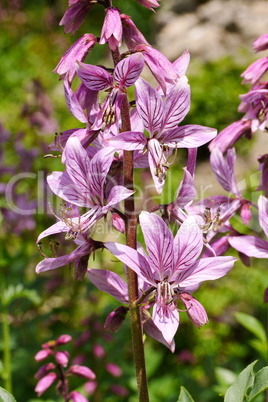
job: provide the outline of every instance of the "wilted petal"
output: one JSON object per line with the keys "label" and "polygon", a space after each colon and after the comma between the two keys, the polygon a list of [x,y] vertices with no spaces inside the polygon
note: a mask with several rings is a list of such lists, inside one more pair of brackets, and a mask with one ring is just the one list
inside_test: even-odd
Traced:
{"label": "wilted petal", "polygon": [[259,198],[258,202],[259,214],[259,222],[262,229],[264,230],[266,237],[268,237],[268,199],[262,195]]}
{"label": "wilted petal", "polygon": [[171,148],[195,148],[205,144],[215,137],[217,133],[215,129],[203,126],[195,125],[187,125],[185,126],[181,126],[171,130],[163,133],[161,138],[163,143],[167,144]]}
{"label": "wilted petal", "polygon": [[57,378],[57,374],[53,372],[51,372],[41,379],[37,384],[35,388],[35,392],[37,392],[39,397],[50,387]]}
{"label": "wilted petal", "polygon": [[[87,274],[90,281],[99,289],[104,292],[109,294],[114,297],[120,302],[126,304],[128,301],[128,291],[127,284],[117,274],[110,271],[99,269],[88,269]],[[106,242],[105,246],[108,244]]]}
{"label": "wilted petal", "polygon": [[161,282],[172,271],[174,262],[173,237],[172,233],[165,223],[162,218],[155,214],[142,211],[139,217],[140,222],[148,253],[149,264],[151,265],[151,269],[155,271],[157,277]]}
{"label": "wilted petal", "polygon": [[69,110],[73,115],[76,119],[83,123],[87,123],[87,118],[75,94],[72,90],[69,83],[67,79],[65,79],[64,82],[64,87],[66,102],[67,106]]}
{"label": "wilted petal", "polygon": [[80,62],[76,62],[76,67],[77,73],[79,77],[85,86],[91,90],[96,91],[100,91],[113,86],[113,79],[111,75],[103,68],[98,66],[87,64]]}
{"label": "wilted petal", "polygon": [[230,245],[238,251],[241,252],[250,257],[261,258],[268,258],[268,242],[262,239],[258,238],[254,236],[235,236],[233,237],[229,237],[229,241]]}
{"label": "wilted petal", "polygon": [[144,59],[142,53],[137,53],[129,56],[118,63],[114,71],[114,80],[119,84],[121,88],[129,87],[133,85],[139,77],[143,69],[144,65]]}
{"label": "wilted petal", "polygon": [[161,96],[148,82],[141,78],[140,78],[135,82],[136,92],[136,105],[138,113],[143,122],[145,128],[151,135],[156,132],[160,130],[162,124],[163,108],[163,102]]}

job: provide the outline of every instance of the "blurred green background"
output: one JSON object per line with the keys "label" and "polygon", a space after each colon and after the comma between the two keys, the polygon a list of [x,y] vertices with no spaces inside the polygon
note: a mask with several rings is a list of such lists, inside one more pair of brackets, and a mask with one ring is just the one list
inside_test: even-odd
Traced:
{"label": "blurred green background", "polygon": [[[91,401],[117,402],[122,400],[136,402],[134,369],[131,364],[131,347],[128,320],[117,334],[109,337],[103,329],[105,318],[119,304],[111,297],[100,293],[85,279],[81,282],[74,281],[71,266],[36,276],[35,267],[42,258],[35,244],[38,234],[55,221],[46,204],[51,197],[45,186],[45,176],[54,170],[63,170],[59,159],[43,159],[44,155],[51,152],[47,146],[53,141],[55,132],[81,126],[68,111],[65,104],[62,82],[52,72],[62,55],[81,34],[89,32],[99,36],[103,15],[102,7],[96,7],[73,38],[69,35],[64,35],[63,30],[58,24],[67,6],[67,0],[14,0],[2,1],[0,7],[0,101],[1,221],[0,234],[1,298],[2,312],[0,318],[3,327],[4,312],[7,307],[11,341],[13,393],[19,402],[32,402],[36,400],[34,374],[40,366],[33,358],[42,343],[66,333],[72,334],[74,341],[70,347],[71,357],[77,356],[97,374],[98,390],[87,398]],[[225,391],[232,373],[223,369],[239,372],[252,361],[258,358],[260,367],[265,364],[265,349],[252,333],[239,324],[234,314],[240,312],[252,315],[267,326],[267,309],[262,297],[267,284],[267,268],[265,262],[254,260],[249,268],[238,262],[228,276],[218,281],[204,284],[194,295],[206,308],[210,321],[205,327],[199,330],[190,323],[185,312],[181,312],[181,325],[176,336],[176,350],[173,355],[162,345],[147,337],[146,350],[149,381],[152,402],[176,402],[180,387],[184,384],[197,402],[211,402],[223,400],[218,394]],[[248,62],[243,66],[236,64],[231,57],[205,64],[193,61],[193,67],[188,76],[192,89],[191,109],[184,124],[194,123],[214,127],[220,130],[240,117],[236,110],[239,103],[238,94],[246,92],[240,83],[240,74],[251,60],[251,52],[249,48]],[[133,0],[122,5],[122,11],[131,16],[148,40],[153,42],[154,14]],[[14,192],[12,200],[23,207],[36,209],[36,213],[25,216],[14,214],[8,210],[5,189],[13,183]],[[118,265],[107,251],[96,253],[95,260],[90,259],[90,267],[117,270]],[[169,195],[176,193],[185,160],[183,152],[178,159],[178,165],[172,165]],[[98,46],[87,58],[86,62],[102,64],[106,62],[108,55],[106,46]],[[108,362],[114,362],[122,368],[122,375],[114,377],[104,368]],[[49,389],[38,401],[58,401],[53,389]],[[0,385],[4,387],[5,365],[3,361],[0,365]],[[125,394],[121,396],[110,390],[114,384],[122,386]],[[73,246],[59,237],[61,250],[72,250]],[[94,352],[97,344],[104,348],[105,354],[101,358]],[[249,148],[248,143],[242,139],[240,148],[246,153]],[[201,160],[209,157],[205,147],[201,152]],[[107,222],[110,240],[114,232]],[[164,194],[160,202],[171,202]],[[82,387],[83,382],[78,380],[74,387]],[[3,353],[3,337],[1,337],[0,352]],[[75,342],[82,334],[85,341]],[[121,6],[118,0],[115,5]]]}

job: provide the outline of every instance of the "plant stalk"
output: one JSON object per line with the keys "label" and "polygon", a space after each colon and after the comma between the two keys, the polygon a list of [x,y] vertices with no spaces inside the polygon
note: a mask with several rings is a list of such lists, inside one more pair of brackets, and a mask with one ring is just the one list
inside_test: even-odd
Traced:
{"label": "plant stalk", "polygon": [[[139,296],[138,287],[138,281],[136,273],[128,267],[127,270],[127,275],[129,298],[130,320],[133,353],[135,365],[138,391],[139,401],[142,402],[148,402],[149,400],[146,370],[144,349],[142,327],[141,320],[140,307],[135,303]],[[135,212],[135,203],[134,196],[131,196],[124,201],[125,214],[126,218],[126,244],[130,247],[136,249],[136,236],[137,220]],[[133,151],[124,151],[124,159],[123,163],[124,171],[124,186],[131,190],[134,190],[134,184]],[[127,96],[125,94],[121,110],[122,124],[122,132],[131,131],[129,104]]]}

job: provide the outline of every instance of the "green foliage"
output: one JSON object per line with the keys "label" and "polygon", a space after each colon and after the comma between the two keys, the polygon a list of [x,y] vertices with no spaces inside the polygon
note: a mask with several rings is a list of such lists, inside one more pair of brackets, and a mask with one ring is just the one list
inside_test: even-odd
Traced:
{"label": "green foliage", "polygon": [[257,361],[255,361],[247,366],[238,376],[234,383],[229,387],[225,395],[224,402],[231,402],[235,401],[238,402],[242,402],[246,401],[251,402],[256,401],[259,395],[265,391],[268,387],[268,366],[264,367],[255,374],[254,373],[253,369]]}
{"label": "green foliage", "polygon": [[194,402],[194,401],[188,391],[182,386],[181,388],[179,397],[178,402]]}
{"label": "green foliage", "polygon": [[12,395],[4,389],[0,387],[0,402],[16,402],[16,401]]}

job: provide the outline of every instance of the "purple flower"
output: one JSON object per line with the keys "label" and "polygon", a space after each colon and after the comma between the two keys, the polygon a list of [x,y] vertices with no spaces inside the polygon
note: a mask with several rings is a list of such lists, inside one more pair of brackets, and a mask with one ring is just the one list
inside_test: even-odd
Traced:
{"label": "purple flower", "polygon": [[261,51],[268,49],[268,33],[262,35],[253,43],[253,47],[256,52]]}
{"label": "purple flower", "polygon": [[101,90],[109,90],[109,93],[106,98],[96,119],[101,121],[100,128],[103,122],[107,125],[115,123],[118,125],[120,110],[123,98],[122,95],[126,93],[126,89],[134,84],[143,70],[144,62],[142,54],[136,53],[120,61],[115,68],[113,76],[107,72],[104,68],[79,62],[76,63],[78,75],[85,87],[96,93]]}
{"label": "purple flower", "polygon": [[140,4],[149,9],[153,11],[154,11],[153,8],[156,8],[160,6],[158,2],[162,0],[137,0]]}
{"label": "purple flower", "polygon": [[111,7],[107,9],[105,18],[103,26],[99,43],[102,44],[108,43],[111,50],[114,51],[119,47],[121,46],[122,34],[122,25],[120,17],[120,14],[118,9],[113,7]]}
{"label": "purple flower", "polygon": [[61,79],[65,78],[66,75],[68,75],[68,80],[71,84],[76,73],[75,64],[76,61],[83,61],[87,55],[89,51],[93,48],[96,42],[96,37],[91,34],[85,34],[77,40],[66,52],[62,57],[60,61],[53,71],[55,73],[59,73]]}
{"label": "purple flower", "polygon": [[[106,243],[105,246],[120,260],[136,272],[139,277],[149,286],[153,286],[155,296],[152,317],[153,322],[162,334],[166,342],[170,345],[177,330],[179,323],[179,314],[175,302],[180,299],[182,293],[185,301],[185,293],[191,293],[197,289],[204,280],[213,280],[224,276],[233,266],[235,258],[231,257],[214,257],[198,259],[203,247],[203,237],[202,232],[193,218],[189,218],[183,223],[174,239],[172,234],[164,222],[159,216],[143,211],[140,215],[140,222],[148,252],[147,256],[145,252],[141,253],[127,246],[116,243]],[[206,321],[203,309],[197,303],[193,303],[194,307],[190,316],[193,323],[205,323]]]}
{"label": "purple flower", "polygon": [[121,19],[123,28],[123,38],[129,50],[135,50],[137,45],[144,44],[149,45],[142,33],[140,32],[132,20],[129,16],[125,14],[120,15]]}
{"label": "purple flower", "polygon": [[69,8],[65,13],[59,24],[60,26],[64,25],[64,32],[67,33],[71,32],[72,36],[75,33],[83,22],[89,11],[96,3],[94,0],[78,0],[74,1],[69,1]]}
{"label": "purple flower", "polygon": [[[230,245],[234,248],[239,252],[244,254],[249,257],[262,258],[268,258],[268,241],[262,239],[255,236],[249,236],[231,236],[228,238]],[[258,200],[259,218],[259,223],[265,234],[268,238],[268,199],[261,195]]]}
{"label": "purple flower", "polygon": [[148,150],[149,165],[156,189],[159,194],[162,192],[166,177],[166,172],[169,166],[168,157],[170,153],[168,149],[181,148],[195,148],[204,144],[216,136],[216,130],[207,127],[196,125],[178,126],[188,112],[190,107],[190,88],[187,82],[187,78],[183,76],[168,94],[164,101],[159,93],[147,82],[143,79],[139,78],[136,83],[136,100],[137,110],[145,128],[149,133],[149,139],[141,132],[125,132],[112,138],[110,142],[115,144],[118,148],[128,150]]}
{"label": "purple flower", "polygon": [[228,126],[218,134],[216,138],[211,141],[208,147],[211,152],[214,148],[218,148],[224,154],[228,149],[232,147],[235,142],[241,137],[245,134],[245,137],[250,139],[252,135],[251,126],[251,121],[249,120],[243,121],[245,120],[239,120],[235,122]]}
{"label": "purple flower", "polygon": [[37,396],[40,397],[53,383],[57,378],[57,374],[53,372],[50,372],[50,373],[40,379],[37,384],[35,388],[35,392],[37,392]]}
{"label": "purple flower", "polygon": [[252,63],[241,75],[244,79],[242,82],[243,84],[250,83],[254,85],[258,82],[267,70],[268,68],[268,57],[264,57],[264,58],[259,59]]}

